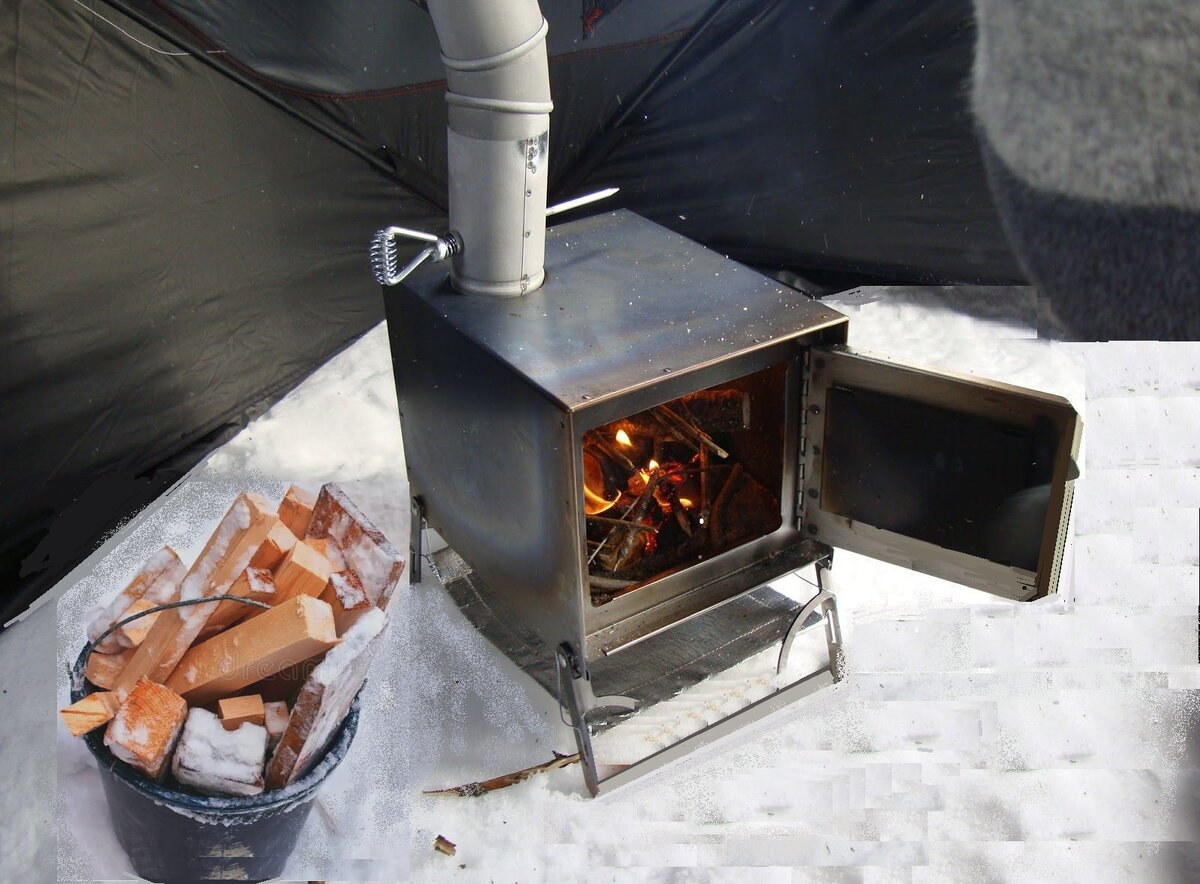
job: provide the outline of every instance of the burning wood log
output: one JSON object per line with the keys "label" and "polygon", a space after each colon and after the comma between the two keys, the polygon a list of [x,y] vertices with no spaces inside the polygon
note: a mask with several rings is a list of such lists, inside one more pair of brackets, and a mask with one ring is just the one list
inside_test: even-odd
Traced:
{"label": "burning wood log", "polygon": [[[602,556],[603,563],[609,572],[619,570],[628,560],[633,551],[635,541],[640,532],[614,527],[613,533],[622,532],[622,539],[619,546],[614,552],[610,541],[609,548]],[[645,488],[627,515],[627,520],[640,523],[646,516],[650,507],[655,501],[654,493],[664,474],[657,469],[647,482]]]}
{"label": "burning wood log", "polygon": [[257,617],[243,622],[188,650],[166,682],[167,686],[179,693],[194,705],[202,705],[231,694],[298,661],[312,657],[333,647],[338,641],[329,604],[307,595],[302,595],[280,604]]}
{"label": "burning wood log", "polygon": [[386,615],[381,608],[372,608],[359,619],[337,646],[329,652],[304,684],[293,706],[286,731],[271,756],[266,773],[266,784],[269,789],[281,788],[303,776],[328,745],[362,685],[386,623]]}
{"label": "burning wood log", "polygon": [[304,538],[307,534],[308,528],[316,502],[316,496],[310,492],[292,484],[286,493],[279,506],[279,517],[293,535],[299,538]]}
{"label": "burning wood log", "polygon": [[624,528],[629,530],[656,533],[658,529],[653,526],[643,524],[625,519],[618,519],[592,515],[586,516],[587,521],[602,524]]}
{"label": "burning wood log", "polygon": [[578,753],[567,755],[557,755],[550,761],[514,772],[482,781],[469,783],[449,788],[434,790],[425,790],[424,795],[450,795],[464,797],[476,797],[520,783],[538,774],[566,767],[579,761]]}
{"label": "burning wood log", "polygon": [[725,504],[741,477],[743,469],[741,463],[735,463],[713,505],[709,522],[710,536],[713,543],[716,547],[722,546],[725,539],[721,521]]}
{"label": "burning wood log", "polygon": [[[88,639],[94,642],[115,623],[131,614],[130,607],[144,599],[149,607],[177,600],[180,584],[188,571],[173,549],[167,546],[151,557],[128,584],[90,623],[87,630]],[[95,646],[100,653],[118,653],[124,647],[131,647],[135,645],[122,645],[119,634],[112,633]]]}
{"label": "burning wood log", "polygon": [[104,743],[114,755],[157,781],[165,770],[182,728],[188,705],[179,695],[163,686],[142,676],[132,687],[109,724],[104,737]]}
{"label": "burning wood log", "polygon": [[263,790],[263,767],[268,737],[266,729],[260,724],[243,723],[235,729],[230,729],[214,714],[203,708],[192,708],[188,714],[171,765],[172,772],[178,781],[206,794],[247,796],[260,794]]}
{"label": "burning wood log", "polygon": [[[260,495],[244,493],[236,499],[182,582],[179,593],[180,599],[203,598],[223,594],[246,567],[276,521],[265,500]],[[192,643],[203,630],[218,605],[201,604],[163,611],[122,673],[115,690],[124,697],[143,676],[160,683],[166,680]]]}
{"label": "burning wood log", "polygon": [[597,575],[589,575],[588,580],[590,587],[594,590],[599,590],[605,592],[609,592],[622,590],[634,585],[635,581],[614,578],[610,578]]}
{"label": "burning wood log", "polygon": [[114,692],[95,692],[87,695],[78,701],[60,710],[60,715],[72,735],[78,737],[105,724],[113,718],[120,707]]}
{"label": "burning wood log", "polygon": [[723,459],[728,459],[729,453],[715,443],[707,433],[695,424],[681,416],[666,405],[662,405],[654,409],[654,413],[668,425],[687,438],[696,447],[703,446],[708,448],[719,457]]}

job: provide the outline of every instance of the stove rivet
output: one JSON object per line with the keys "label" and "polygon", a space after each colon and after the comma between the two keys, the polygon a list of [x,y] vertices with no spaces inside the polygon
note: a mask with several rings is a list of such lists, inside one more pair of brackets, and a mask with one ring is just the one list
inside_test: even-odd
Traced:
{"label": "stove rivet", "polygon": [[585,400],[590,400],[592,397],[590,395],[584,394],[581,398]]}
{"label": "stove rivet", "polygon": [[816,445],[812,445],[812,451],[814,455],[819,455],[821,452],[820,446]]}
{"label": "stove rivet", "polygon": [[666,374],[671,372],[671,368],[662,368],[662,373]]}
{"label": "stove rivet", "polygon": [[815,415],[820,414],[821,410],[819,405],[814,404],[809,407],[809,412]]}
{"label": "stove rivet", "polygon": [[819,495],[818,490],[814,488],[810,488],[807,493],[810,498],[816,499]]}
{"label": "stove rivet", "polygon": [[814,535],[818,533],[818,529],[816,525],[810,523],[807,528],[808,533]]}

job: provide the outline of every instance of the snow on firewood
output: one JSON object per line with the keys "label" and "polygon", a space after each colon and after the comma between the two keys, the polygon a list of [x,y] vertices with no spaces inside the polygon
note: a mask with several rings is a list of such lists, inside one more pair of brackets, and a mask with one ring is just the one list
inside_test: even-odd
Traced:
{"label": "snow on firewood", "polygon": [[[224,591],[226,587],[217,587],[215,593],[209,584],[214,574],[226,561],[230,549],[252,523],[252,512],[244,495],[238,497],[210,539],[206,553],[195,563],[180,587],[180,600],[197,599]],[[212,613],[210,605],[196,605],[179,610],[179,617],[186,622],[198,618],[207,619]],[[235,578],[247,565],[233,568]]]}
{"label": "snow on firewood", "polygon": [[[145,601],[155,606],[175,600],[187,570],[172,547],[167,546],[149,558],[125,588],[97,613],[87,627],[88,640],[94,642],[110,627],[124,617],[132,605],[139,601]],[[102,653],[115,653],[124,648],[115,632],[96,645],[96,649]]]}
{"label": "snow on firewood", "polygon": [[264,704],[264,724],[268,734],[268,742],[272,749],[285,732],[288,724],[289,713],[286,701],[273,701]]}
{"label": "snow on firewood", "polygon": [[308,537],[333,540],[344,558],[344,567],[356,572],[374,604],[385,608],[404,570],[404,559],[395,547],[349,498],[341,487],[329,482],[321,488],[308,529]]}
{"label": "snow on firewood", "polygon": [[162,775],[180,732],[187,708],[185,701],[171,690],[146,678],[140,678],[127,696],[109,723],[103,742],[115,756],[156,780]]}
{"label": "snow on firewood", "polygon": [[304,774],[325,750],[337,730],[364,681],[375,648],[386,623],[386,614],[381,608],[372,608],[359,618],[337,645],[330,650],[303,685],[292,709],[287,728],[267,765],[267,784],[270,789],[282,788]]}
{"label": "snow on firewood", "polygon": [[172,771],[179,782],[211,795],[255,795],[263,792],[263,769],[268,737],[266,727],[248,722],[244,723],[234,730],[227,730],[217,716],[203,708],[192,708],[189,713],[172,762]]}

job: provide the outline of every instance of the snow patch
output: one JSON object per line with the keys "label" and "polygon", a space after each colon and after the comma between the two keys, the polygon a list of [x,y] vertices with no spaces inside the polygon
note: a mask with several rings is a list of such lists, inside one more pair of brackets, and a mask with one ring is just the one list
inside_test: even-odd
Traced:
{"label": "snow patch", "polygon": [[177,780],[207,794],[257,795],[263,791],[263,768],[268,736],[263,726],[245,722],[235,730],[227,730],[216,715],[202,708],[193,708],[189,713],[172,762],[172,770]]}

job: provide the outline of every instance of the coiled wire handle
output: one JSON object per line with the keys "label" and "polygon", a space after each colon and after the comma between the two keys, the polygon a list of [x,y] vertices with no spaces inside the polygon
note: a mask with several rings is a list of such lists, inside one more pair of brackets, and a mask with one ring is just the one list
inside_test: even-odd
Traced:
{"label": "coiled wire handle", "polygon": [[[393,226],[378,231],[372,239],[370,250],[371,267],[376,280],[380,285],[393,286],[402,281],[427,260],[442,261],[462,251],[462,241],[458,234],[452,231],[440,237],[425,232]],[[402,268],[399,268],[399,254],[396,240],[398,236],[430,243]]]}

